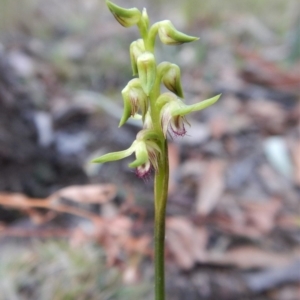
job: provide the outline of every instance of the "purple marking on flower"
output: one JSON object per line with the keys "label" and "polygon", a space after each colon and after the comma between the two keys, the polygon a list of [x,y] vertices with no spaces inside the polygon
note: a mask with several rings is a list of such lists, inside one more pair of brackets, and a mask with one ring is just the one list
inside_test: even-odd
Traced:
{"label": "purple marking on flower", "polygon": [[142,179],[147,180],[150,176],[152,168],[150,161],[146,162],[145,164],[141,165],[136,168],[136,173],[137,177],[141,178]]}
{"label": "purple marking on flower", "polygon": [[187,132],[185,128],[184,122],[185,120],[183,116],[178,115],[173,117],[172,117],[169,124],[169,129],[170,127],[172,131],[175,135],[176,136],[184,136],[186,133]]}

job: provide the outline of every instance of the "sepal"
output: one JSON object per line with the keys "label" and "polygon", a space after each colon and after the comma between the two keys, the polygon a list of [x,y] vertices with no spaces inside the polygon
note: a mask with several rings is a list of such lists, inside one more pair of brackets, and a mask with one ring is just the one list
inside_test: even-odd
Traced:
{"label": "sepal", "polygon": [[199,39],[199,38],[187,35],[177,30],[169,20],[167,20],[159,22],[158,32],[160,39],[164,44],[169,45],[178,45],[184,43],[191,42]]}
{"label": "sepal", "polygon": [[148,30],[149,26],[149,19],[146,8],[143,8],[142,15],[141,19],[146,29]]}
{"label": "sepal", "polygon": [[168,89],[179,97],[184,99],[183,88],[182,90],[181,80],[181,76],[180,69],[176,64],[172,64],[168,62],[163,62],[158,65],[158,73],[161,78],[162,81],[166,87]]}
{"label": "sepal", "polygon": [[146,164],[149,160],[149,158],[147,150],[146,143],[143,141],[136,140],[136,147],[135,151],[136,159],[131,163],[129,165],[130,168],[136,168],[139,166]]}
{"label": "sepal", "polygon": [[135,151],[133,146],[134,142],[131,147],[125,150],[116,152],[109,153],[99,157],[92,160],[92,163],[105,163],[107,162],[120,160],[129,156]]}
{"label": "sepal", "polygon": [[144,43],[142,39],[139,39],[131,43],[130,48],[130,53],[131,65],[133,73],[133,77],[134,76],[138,74],[137,61],[138,57],[144,52],[145,52],[145,48]]}
{"label": "sepal", "polygon": [[179,106],[175,109],[173,110],[173,114],[175,115],[179,115],[184,116],[192,112],[199,111],[204,109],[216,103],[221,96],[221,94],[218,95],[213,97],[202,101],[198,103],[191,105],[187,105]]}
{"label": "sepal", "polygon": [[106,3],[109,9],[115,18],[121,25],[125,27],[129,27],[134,25],[138,23],[140,19],[142,14],[141,13],[137,8],[133,8],[127,9],[121,7],[115,4],[110,1],[106,0]]}
{"label": "sepal", "polygon": [[151,90],[154,84],[156,76],[156,64],[154,56],[151,52],[145,52],[139,56],[137,60],[137,64],[138,72],[141,84],[142,87],[146,95],[149,96]]}

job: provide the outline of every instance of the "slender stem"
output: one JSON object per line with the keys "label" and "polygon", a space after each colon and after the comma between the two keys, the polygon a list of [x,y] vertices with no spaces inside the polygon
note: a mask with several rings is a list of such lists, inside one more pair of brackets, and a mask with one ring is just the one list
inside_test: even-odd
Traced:
{"label": "slender stem", "polygon": [[[155,219],[154,230],[154,254],[155,276],[155,300],[165,300],[165,270],[164,266],[165,256],[165,216],[168,192],[169,171],[168,148],[167,140],[165,138],[162,130],[160,116],[160,110],[156,105],[156,101],[160,94],[161,77],[157,75],[154,84],[149,96],[150,112],[154,130],[160,135],[161,151],[158,164],[158,170],[155,175],[154,188]],[[144,41],[146,50],[154,53],[155,38],[158,30],[158,25],[154,24],[150,29]]]}
{"label": "slender stem", "polygon": [[156,173],[155,178],[154,194],[155,200],[155,222],[154,245],[155,253],[154,257],[155,263],[155,300],[165,300],[165,282],[164,259],[165,231],[165,214],[167,201],[168,189],[169,169],[168,156],[167,141],[165,141],[163,152],[161,156],[159,167],[159,171]]}
{"label": "slender stem", "polygon": [[151,115],[154,129],[159,133],[162,147],[158,165],[158,170],[155,175],[154,188],[155,219],[154,230],[154,254],[155,276],[155,300],[165,300],[165,282],[164,259],[165,233],[165,215],[168,192],[169,169],[168,152],[168,148],[167,141],[163,134],[160,121],[159,111],[155,104],[156,101],[160,94],[160,79],[158,75],[157,77],[150,95],[150,103]]}
{"label": "slender stem", "polygon": [[168,148],[167,141],[164,136],[162,131],[159,110],[155,104],[160,94],[160,78],[157,76],[152,90],[149,95],[151,116],[154,128],[159,134],[162,148],[158,164],[158,171],[156,171],[154,185],[155,220],[154,229],[154,254],[155,276],[155,300],[165,300],[165,283],[164,260],[165,229],[165,215],[168,191],[169,168],[168,153]]}

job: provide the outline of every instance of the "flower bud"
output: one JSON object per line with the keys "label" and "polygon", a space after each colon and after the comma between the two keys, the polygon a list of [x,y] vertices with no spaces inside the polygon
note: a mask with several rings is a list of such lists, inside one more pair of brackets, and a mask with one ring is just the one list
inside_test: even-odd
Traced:
{"label": "flower bud", "polygon": [[164,21],[159,22],[158,32],[160,39],[164,44],[169,45],[176,45],[194,41],[199,39],[196,37],[189,36],[177,30],[169,20],[166,20]]}
{"label": "flower bud", "polygon": [[142,39],[139,39],[131,43],[130,48],[130,56],[133,75],[134,76],[138,74],[137,61],[138,57],[144,52],[145,52],[145,48],[144,43]]}
{"label": "flower bud", "polygon": [[137,66],[141,85],[146,95],[149,96],[151,90],[154,84],[156,76],[156,64],[154,56],[151,52],[145,52],[139,56],[137,60]]}
{"label": "flower bud", "polygon": [[176,64],[172,64],[168,62],[164,62],[158,65],[158,73],[167,89],[174,93],[179,97],[184,98],[181,82],[181,78],[180,69]]}
{"label": "flower bud", "polygon": [[141,17],[141,12],[136,8],[126,9],[119,6],[107,0],[106,1],[106,3],[109,9],[116,19],[121,25],[125,27],[129,27],[138,23]]}
{"label": "flower bud", "polygon": [[135,116],[135,115],[140,108],[142,115],[142,119],[144,120],[147,109],[148,103],[147,95],[144,92],[141,86],[139,78],[135,78],[130,81],[122,91],[123,100],[124,102],[124,106],[123,115],[120,121],[119,126],[120,127],[127,121],[130,116]]}

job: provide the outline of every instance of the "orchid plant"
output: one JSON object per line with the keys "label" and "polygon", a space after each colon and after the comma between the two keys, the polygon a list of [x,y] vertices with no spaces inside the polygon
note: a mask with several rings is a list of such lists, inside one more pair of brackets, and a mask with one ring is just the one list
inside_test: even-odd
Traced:
{"label": "orchid plant", "polygon": [[[181,84],[180,68],[175,64],[164,62],[157,64],[154,51],[157,34],[162,43],[168,45],[177,45],[198,40],[198,38],[187,35],[177,30],[169,20],[160,21],[150,26],[146,8],[141,11],[136,8],[126,9],[118,6],[110,1],[106,0],[106,4],[113,15],[120,24],[125,27],[137,25],[141,38],[131,43],[130,48],[130,56],[133,75],[137,77],[129,81],[122,91],[122,95],[124,103],[124,111],[118,127],[123,126],[130,117],[140,119],[144,128],[137,134],[136,139],[127,150],[106,154],[93,160],[94,163],[103,163],[122,159],[135,153],[135,159],[128,167],[136,169],[137,177],[146,178],[153,169],[155,174],[154,188],[155,221],[154,246],[155,278],[155,300],[165,300],[164,250],[165,228],[165,214],[168,192],[169,170],[167,136],[182,136],[186,134],[186,115],[192,112],[201,110],[213,104],[219,99],[219,95],[192,105],[185,104],[183,100],[184,96]],[[171,92],[161,93],[161,83]]]}

